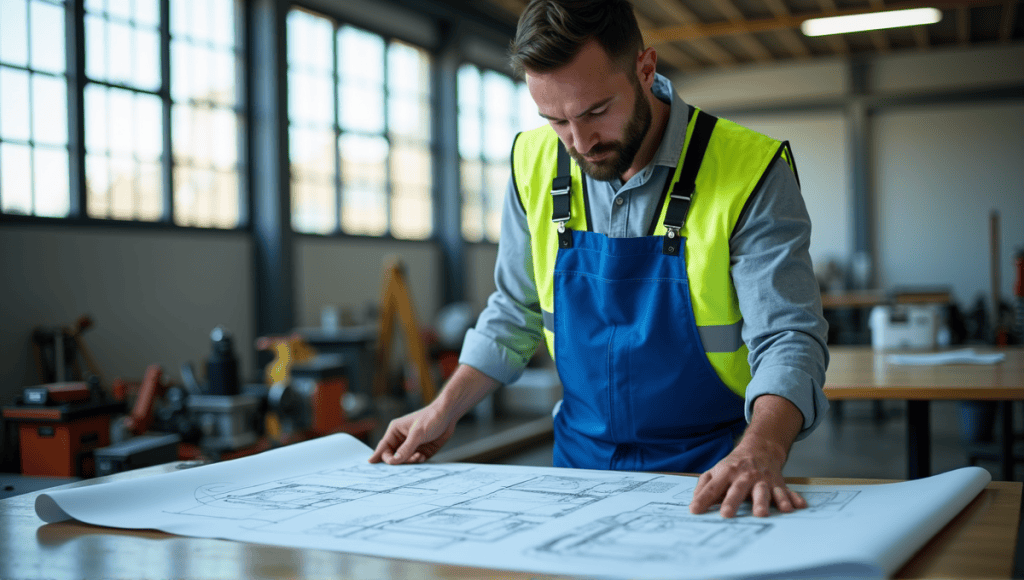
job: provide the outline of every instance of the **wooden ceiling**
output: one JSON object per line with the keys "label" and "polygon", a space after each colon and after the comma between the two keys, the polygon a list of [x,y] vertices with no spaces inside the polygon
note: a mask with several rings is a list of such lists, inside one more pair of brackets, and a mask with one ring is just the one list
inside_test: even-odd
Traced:
{"label": "wooden ceiling", "polygon": [[[1018,0],[633,0],[646,43],[658,51],[660,63],[682,72],[724,68],[750,63],[768,63],[862,54],[883,54],[904,51],[926,51],[948,47],[988,46],[1024,43],[1024,10]],[[939,8],[944,16],[940,22],[931,25],[820,37],[806,37],[800,30],[800,24],[808,18],[872,12],[925,6]],[[527,2],[523,0],[487,0],[503,17],[514,24]]]}

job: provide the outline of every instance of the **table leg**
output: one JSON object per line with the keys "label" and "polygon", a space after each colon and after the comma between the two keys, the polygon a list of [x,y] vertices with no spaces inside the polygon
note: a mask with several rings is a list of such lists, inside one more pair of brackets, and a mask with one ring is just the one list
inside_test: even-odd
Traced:
{"label": "table leg", "polygon": [[907,446],[908,468],[908,479],[916,479],[930,476],[930,417],[928,400],[907,400]]}
{"label": "table leg", "polygon": [[1000,401],[1002,416],[1001,460],[1002,466],[1002,477],[1003,481],[1014,481],[1014,468],[1015,460],[1013,451],[1014,443],[1013,416],[1013,401]]}

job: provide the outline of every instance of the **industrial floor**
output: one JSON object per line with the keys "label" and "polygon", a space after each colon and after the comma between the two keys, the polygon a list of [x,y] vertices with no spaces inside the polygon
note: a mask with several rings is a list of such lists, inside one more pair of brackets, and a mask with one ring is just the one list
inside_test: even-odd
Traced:
{"label": "industrial floor", "polygon": [[[834,408],[815,432],[794,445],[783,474],[789,476],[801,476],[906,479],[906,425],[904,419],[905,403],[899,402],[848,401],[842,404],[841,414]],[[955,402],[934,402],[931,407],[932,447],[932,473],[939,473],[968,465],[967,447],[962,441],[960,429],[960,404]],[[508,464],[545,466],[551,464],[552,450],[550,442],[533,447],[501,461]],[[1019,531],[1013,578],[1024,578],[1024,535]],[[1001,477],[999,464],[993,462],[980,462],[997,480]],[[1024,481],[1024,464],[1019,464],[1015,476],[1016,481]],[[459,428],[466,432],[479,428],[470,424]],[[1015,414],[1020,423],[1021,413],[1019,408]]]}

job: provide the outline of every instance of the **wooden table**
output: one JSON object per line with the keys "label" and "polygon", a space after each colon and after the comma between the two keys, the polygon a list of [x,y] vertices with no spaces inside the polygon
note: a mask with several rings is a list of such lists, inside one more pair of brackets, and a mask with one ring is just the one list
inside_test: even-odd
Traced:
{"label": "wooden table", "polygon": [[860,290],[835,294],[831,293],[822,294],[822,304],[824,309],[857,308],[867,308],[879,305],[904,304],[949,304],[952,298],[949,291],[940,289],[933,290],[907,291]]}
{"label": "wooden table", "polygon": [[992,365],[974,365],[966,364],[923,366],[897,365],[890,362],[891,352],[877,352],[868,347],[830,347],[830,359],[824,392],[832,401],[894,399],[907,401],[908,477],[912,479],[930,475],[930,435],[929,404],[930,400],[999,401],[1002,409],[1002,480],[1013,480],[1013,434],[1012,401],[1024,399],[1024,348],[975,348],[979,353],[1000,352],[1006,355],[1005,361]]}
{"label": "wooden table", "polygon": [[[45,525],[34,513],[34,500],[41,492],[34,492],[0,501],[0,578],[166,578],[189,579],[218,578],[362,578],[429,579],[500,578],[522,580],[552,576],[506,572],[357,555],[328,551],[285,548],[221,540],[183,537],[152,531],[131,531],[98,527],[71,521]],[[1010,578],[1021,510],[1021,482],[992,482],[929,542],[908,561],[896,576],[900,578]],[[70,484],[74,486],[165,472],[174,469],[173,463]],[[787,478],[790,483],[830,485],[884,483],[879,480],[821,478]]]}

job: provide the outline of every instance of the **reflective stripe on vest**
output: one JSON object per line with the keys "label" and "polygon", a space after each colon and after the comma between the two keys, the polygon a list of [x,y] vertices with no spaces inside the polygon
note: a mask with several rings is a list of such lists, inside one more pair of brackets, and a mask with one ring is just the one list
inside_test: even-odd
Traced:
{"label": "reflective stripe on vest", "polygon": [[[741,397],[750,378],[747,348],[741,339],[742,317],[730,273],[729,240],[748,200],[775,159],[782,154],[792,166],[792,156],[786,145],[721,118],[714,129],[696,181],[696,188],[688,216],[680,235],[686,238],[686,256],[692,306],[705,352],[722,381]],[[544,332],[549,352],[554,354],[553,311],[553,271],[558,248],[557,225],[551,222],[552,211],[551,186],[556,173],[558,138],[549,125],[518,134],[513,146],[512,161],[515,186],[526,215],[531,238],[534,272],[544,323]],[[588,231],[582,175],[575,161],[571,167],[571,216],[565,227]],[[663,223],[667,203],[662,203],[653,235],[665,235]],[[689,144],[696,115],[691,115],[686,137]]]}

